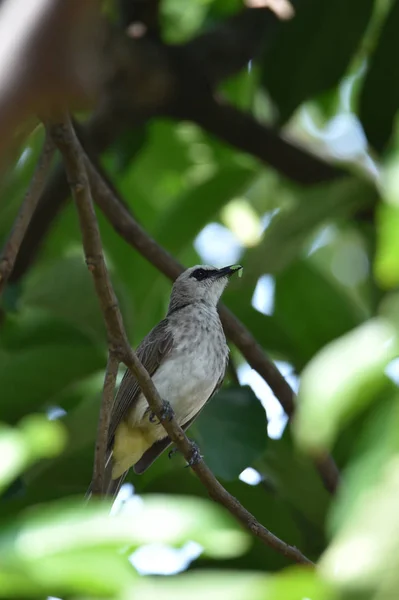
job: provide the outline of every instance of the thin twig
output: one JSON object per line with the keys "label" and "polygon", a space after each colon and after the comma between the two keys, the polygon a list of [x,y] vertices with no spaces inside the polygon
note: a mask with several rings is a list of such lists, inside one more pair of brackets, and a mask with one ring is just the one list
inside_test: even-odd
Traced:
{"label": "thin twig", "polygon": [[[151,409],[161,421],[168,435],[188,461],[192,456],[192,445],[175,419],[169,420],[162,420],[162,401],[151,378],[129,345],[119,309],[103,256],[101,238],[93,206],[85,165],[84,154],[68,118],[62,123],[53,125],[51,129],[53,137],[63,156],[68,178],[78,211],[87,263],[92,273],[107,329],[110,346],[136,377]],[[298,549],[287,544],[275,536],[258,522],[239,502],[224,489],[204,462],[202,459],[191,467],[206,488],[213,499],[223,505],[248,529],[268,546],[296,562],[304,564],[313,564]]]}
{"label": "thin twig", "polygon": [[[142,229],[118,198],[111,184],[107,184],[104,179],[96,170],[86,157],[86,166],[94,199],[117,233],[160,271],[173,280],[182,272],[183,266]],[[289,384],[249,331],[225,306],[221,305],[219,311],[226,334],[239,350],[251,367],[258,372],[269,386],[287,414],[290,418],[294,415],[295,401],[295,395]],[[339,472],[332,458],[327,455],[315,459],[316,467],[327,490],[331,493],[335,492],[339,483]]]}
{"label": "thin twig", "polygon": [[97,433],[93,473],[91,493],[101,495],[104,491],[104,479],[105,463],[110,419],[114,398],[114,394],[119,364],[119,359],[111,350],[109,354],[104,382],[102,399],[99,418]]}
{"label": "thin twig", "polygon": [[50,168],[55,148],[50,136],[46,133],[43,149],[28,189],[16,219],[9,237],[4,247],[2,255],[0,258],[0,296],[4,288],[9,276],[12,271],[21,245],[44,188],[45,182]]}

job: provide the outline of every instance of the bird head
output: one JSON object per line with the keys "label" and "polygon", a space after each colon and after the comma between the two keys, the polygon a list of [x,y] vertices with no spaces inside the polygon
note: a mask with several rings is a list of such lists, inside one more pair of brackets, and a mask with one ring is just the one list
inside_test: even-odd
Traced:
{"label": "bird head", "polygon": [[240,273],[242,270],[242,265],[232,265],[218,269],[212,266],[206,265],[197,265],[186,270],[177,278],[173,286],[169,308],[169,313],[184,305],[201,302],[214,306],[216,306],[231,276],[236,272]]}

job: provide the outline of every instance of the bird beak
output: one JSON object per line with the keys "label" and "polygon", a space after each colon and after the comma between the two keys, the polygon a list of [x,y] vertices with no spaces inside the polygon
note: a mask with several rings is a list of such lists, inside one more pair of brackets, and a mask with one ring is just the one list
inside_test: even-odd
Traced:
{"label": "bird beak", "polygon": [[240,265],[230,265],[232,266],[227,266],[220,269],[218,271],[216,276],[218,278],[226,276],[229,277],[235,273],[236,273],[237,271],[240,278],[243,270],[243,267]]}

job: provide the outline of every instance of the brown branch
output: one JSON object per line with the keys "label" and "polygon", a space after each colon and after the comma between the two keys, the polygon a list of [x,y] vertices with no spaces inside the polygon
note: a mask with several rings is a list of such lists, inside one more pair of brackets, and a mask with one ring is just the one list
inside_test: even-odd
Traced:
{"label": "brown branch", "polygon": [[[42,193],[35,212],[26,232],[12,272],[9,278],[9,282],[17,282],[22,278],[34,262],[43,242],[53,223],[67,203],[70,190],[67,182],[63,165],[59,163],[48,180]],[[83,127],[79,126],[77,133],[81,142],[92,157],[96,157],[114,142],[121,127],[116,124],[115,119],[111,120],[108,114],[102,114],[93,116]]]}
{"label": "brown branch", "polygon": [[[113,227],[118,234],[161,272],[174,281],[182,271],[184,267],[178,262],[152,238],[145,231],[133,218],[127,209],[119,200],[111,184],[107,184],[86,157],[86,167],[94,199]],[[287,414],[290,418],[294,415],[295,401],[295,395],[291,387],[248,330],[223,304],[219,310],[225,332],[229,339],[234,343],[251,367],[258,372],[269,386]],[[333,494],[339,483],[339,472],[332,458],[323,457],[315,460],[317,468],[325,486]]]}
{"label": "brown branch", "polygon": [[269,125],[260,123],[250,114],[245,113],[220,99],[215,99],[212,93],[204,87],[198,87],[194,94],[194,84],[189,86],[188,82],[178,99],[170,109],[170,116],[177,119],[190,120],[202,127],[206,131],[233,147],[257,158],[263,163],[271,167],[284,176],[293,181],[302,185],[312,185],[332,180],[345,175],[345,171],[329,163],[288,137]]}
{"label": "brown branch", "polygon": [[44,187],[46,178],[50,169],[55,148],[51,139],[47,133],[46,134],[43,149],[30,184],[16,219],[12,230],[3,250],[2,256],[0,258],[0,296],[14,267],[19,250],[38,203]]}
{"label": "brown branch", "polygon": [[0,21],[0,156],[7,147],[7,142],[13,135],[16,129],[27,116],[56,105],[61,101],[87,101],[87,97],[93,93],[96,83],[93,69],[96,43],[98,10],[94,0],[83,2],[76,0],[65,1],[61,0],[38,0],[31,2],[28,11],[24,0],[13,0],[1,4]]}
{"label": "brown branch", "polygon": [[[226,77],[238,71],[258,53],[263,35],[273,33],[274,25],[281,26],[270,10],[262,9],[250,9],[224,21],[221,25],[183,46],[172,49],[147,36],[141,40],[130,39],[119,31],[108,37],[103,62],[106,83],[95,115],[85,127],[81,139],[94,148],[97,155],[111,145],[123,130],[148,122],[156,116],[165,113],[177,119],[188,118],[202,126],[205,130],[238,149],[252,154],[293,180],[309,184],[330,180],[340,175],[340,171],[298,145],[283,138],[278,132],[231,107],[219,105],[212,96],[214,88]],[[62,169],[58,169],[46,186],[24,240],[10,281],[20,281],[35,259],[42,241],[67,200],[69,190]],[[192,107],[190,114],[186,115],[187,107]],[[156,0],[151,0],[152,7],[156,6]]]}
{"label": "brown branch", "polygon": [[91,490],[93,494],[101,495],[104,491],[104,477],[109,425],[114,398],[114,394],[119,364],[119,359],[110,349],[109,353],[105,377],[104,380],[103,392],[98,425],[96,443],[93,474]]}
{"label": "brown branch", "polygon": [[[86,260],[92,274],[105,321],[110,347],[135,375],[151,409],[161,421],[167,433],[187,460],[191,459],[193,450],[192,445],[175,419],[162,421],[162,401],[151,378],[129,345],[114,291],[106,268],[102,250],[102,243],[92,201],[85,165],[85,158],[69,119],[61,123],[53,125],[51,129],[54,140],[63,155],[68,178],[78,211]],[[207,489],[211,497],[224,506],[250,531],[264,543],[293,561],[304,564],[314,564],[296,548],[290,546],[275,536],[258,522],[239,502],[224,489],[201,459],[192,469]]]}

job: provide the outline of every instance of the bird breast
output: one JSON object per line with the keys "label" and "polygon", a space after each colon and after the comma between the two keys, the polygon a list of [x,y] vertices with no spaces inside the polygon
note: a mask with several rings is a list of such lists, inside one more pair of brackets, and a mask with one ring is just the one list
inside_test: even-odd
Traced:
{"label": "bird breast", "polygon": [[178,421],[182,424],[193,417],[210,397],[225,369],[228,350],[223,330],[216,310],[207,311],[205,307],[203,310],[186,310],[175,317],[175,322],[171,323],[173,334],[173,350],[168,358],[153,376],[153,380],[162,398],[170,402],[175,412]]}

